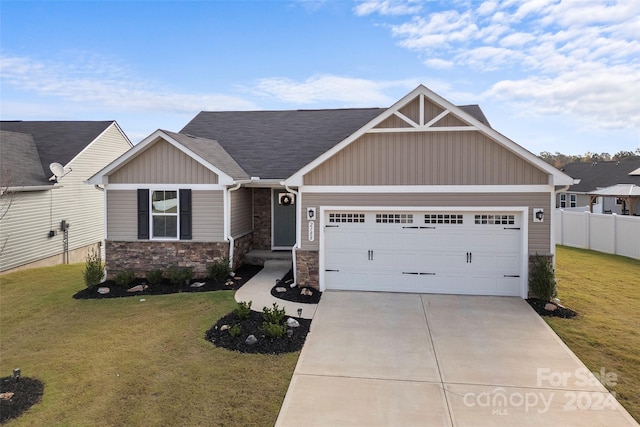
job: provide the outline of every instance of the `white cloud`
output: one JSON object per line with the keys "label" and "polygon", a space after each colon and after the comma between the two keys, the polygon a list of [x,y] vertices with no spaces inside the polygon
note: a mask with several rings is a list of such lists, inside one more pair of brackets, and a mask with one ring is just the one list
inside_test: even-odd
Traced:
{"label": "white cloud", "polygon": [[640,101],[640,63],[637,59],[640,54],[640,1],[592,0],[514,0],[498,1],[488,0],[482,3],[464,1],[448,2],[443,0],[429,4],[429,9],[388,25],[399,45],[425,56],[424,64],[433,70],[452,69],[468,70],[479,74],[476,80],[488,86],[479,96],[494,96],[534,114],[557,114],[570,116],[595,127],[628,129],[639,127]]}
{"label": "white cloud", "polygon": [[354,9],[356,15],[361,16],[371,15],[372,14],[377,13],[381,15],[404,15],[417,13],[421,11],[422,6],[419,2],[410,0],[406,2],[397,0],[365,0],[367,1],[360,2]]}
{"label": "white cloud", "polygon": [[297,81],[288,78],[278,77],[261,79],[250,91],[259,96],[273,97],[281,101],[294,104],[338,103],[349,106],[387,106],[397,100],[395,96],[387,94],[390,91],[400,88],[405,91],[411,90],[419,84],[418,80],[385,81],[379,82],[370,80],[332,75],[317,75],[302,81]]}
{"label": "white cloud", "polygon": [[222,94],[198,94],[178,93],[159,87],[155,87],[131,74],[123,67],[114,66],[111,62],[97,58],[79,58],[75,65],[69,65],[62,63],[45,63],[26,57],[2,55],[0,59],[0,73],[2,84],[18,90],[30,92],[42,96],[56,98],[66,101],[72,101],[92,107],[98,104],[103,107],[113,107],[122,112],[155,112],[192,113],[201,110],[226,109],[247,109],[254,108],[254,104],[244,99]]}

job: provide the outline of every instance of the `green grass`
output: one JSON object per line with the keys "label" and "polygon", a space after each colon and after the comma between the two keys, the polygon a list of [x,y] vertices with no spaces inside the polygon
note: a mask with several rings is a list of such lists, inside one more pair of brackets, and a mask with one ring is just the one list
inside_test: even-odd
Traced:
{"label": "green grass", "polygon": [[15,367],[21,368],[23,376],[36,378],[46,383],[42,401],[9,425],[14,426],[121,426],[125,425],[166,426],[204,425],[213,426],[273,426],[294,370],[299,353],[280,355],[248,355],[217,348],[204,339],[205,331],[236,306],[231,291],[150,296],[143,302],[137,297],[103,300],[73,300],[72,295],[85,287],[82,278],[83,264],[28,270],[0,276],[0,376],[9,376]]}
{"label": "green grass", "polygon": [[579,316],[572,319],[544,318],[547,322],[571,349],[586,365],[591,371],[599,373],[603,367],[607,373],[614,373],[617,377],[617,385],[606,387],[611,391],[615,392],[617,399],[636,420],[640,421],[640,261],[628,258],[591,251],[557,246],[556,273],[559,297],[564,305],[578,312]]}

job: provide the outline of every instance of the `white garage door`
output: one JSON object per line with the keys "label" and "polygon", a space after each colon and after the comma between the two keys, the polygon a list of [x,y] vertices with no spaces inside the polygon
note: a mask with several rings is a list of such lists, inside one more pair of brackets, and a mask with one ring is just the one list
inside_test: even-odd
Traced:
{"label": "white garage door", "polygon": [[405,212],[327,212],[325,218],[324,243],[324,288],[331,289],[460,294],[521,296],[522,242],[521,214],[516,212],[433,212],[427,211]]}

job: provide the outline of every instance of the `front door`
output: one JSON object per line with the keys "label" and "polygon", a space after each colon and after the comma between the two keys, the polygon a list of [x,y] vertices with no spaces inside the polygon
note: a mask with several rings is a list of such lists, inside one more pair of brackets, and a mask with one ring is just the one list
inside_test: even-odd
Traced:
{"label": "front door", "polygon": [[[297,201],[295,196],[283,189],[273,191],[273,236],[272,245],[273,249],[290,249],[296,242],[296,205]],[[290,199],[291,203],[287,203],[286,196],[283,201],[281,194],[291,195]]]}

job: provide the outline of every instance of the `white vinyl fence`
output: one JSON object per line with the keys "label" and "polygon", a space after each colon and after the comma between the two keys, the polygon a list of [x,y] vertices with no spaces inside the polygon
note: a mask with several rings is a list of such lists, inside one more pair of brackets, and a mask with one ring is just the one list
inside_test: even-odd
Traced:
{"label": "white vinyl fence", "polygon": [[555,225],[556,244],[593,250],[613,254],[622,255],[640,260],[640,217],[584,212],[569,211],[561,209],[556,209]]}

